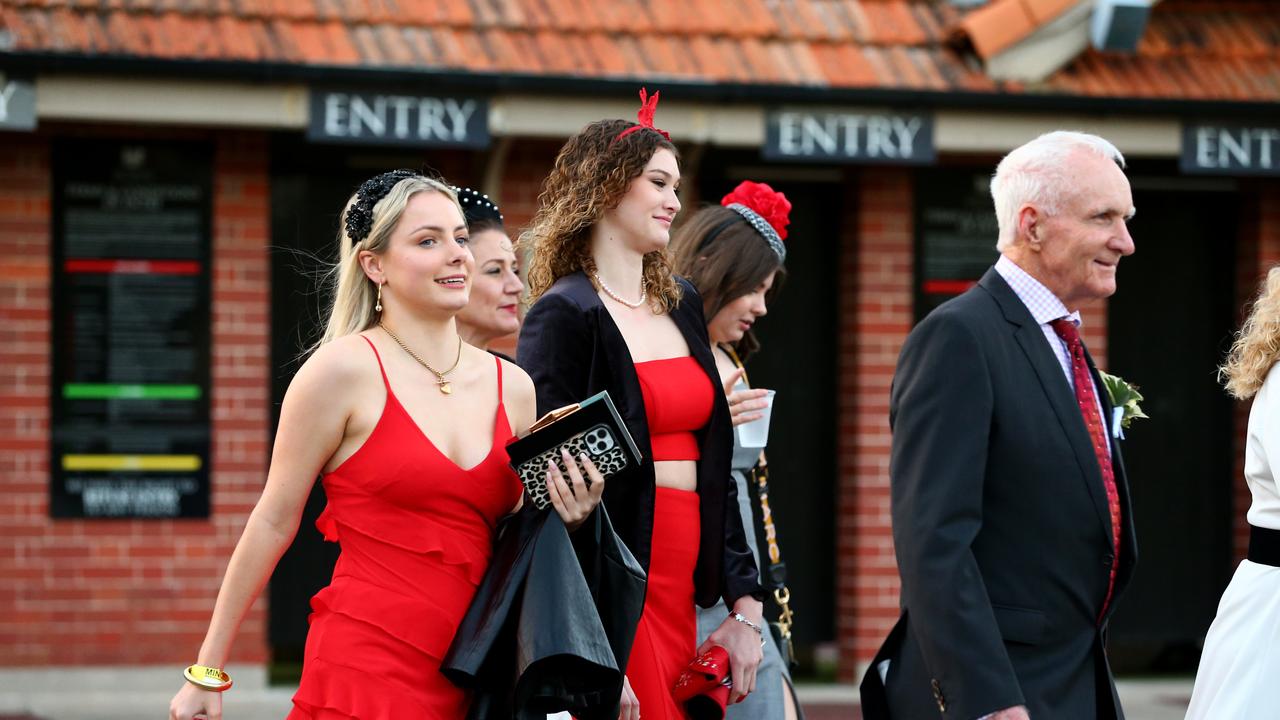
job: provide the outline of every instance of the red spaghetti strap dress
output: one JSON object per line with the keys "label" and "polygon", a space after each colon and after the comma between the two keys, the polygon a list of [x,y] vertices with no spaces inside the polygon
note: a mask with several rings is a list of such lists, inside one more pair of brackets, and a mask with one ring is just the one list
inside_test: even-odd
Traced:
{"label": "red spaghetti strap dress", "polygon": [[[656,490],[649,573],[645,604],[626,672],[645,720],[683,720],[686,716],[671,694],[681,672],[694,658],[697,644],[697,628],[694,596],[694,577],[700,538],[700,508],[698,492],[657,486]],[[636,363],[651,439],[653,461],[698,460],[701,454],[694,432],[710,422],[716,388],[700,365],[691,356]]]}
{"label": "red spaghetti strap dress", "polygon": [[522,486],[507,464],[505,443],[512,434],[502,401],[501,361],[497,359],[499,400],[493,424],[493,442],[488,456],[472,469],[460,468],[433,445],[394,396],[378,357],[387,396],[382,413],[371,435],[356,453],[322,479],[329,503],[316,523],[327,540],[341,543],[341,552],[330,584],[312,598],[302,677],[289,720],[403,720],[455,720],[465,716],[470,697],[439,673],[440,665],[490,559],[496,524],[517,502]]}

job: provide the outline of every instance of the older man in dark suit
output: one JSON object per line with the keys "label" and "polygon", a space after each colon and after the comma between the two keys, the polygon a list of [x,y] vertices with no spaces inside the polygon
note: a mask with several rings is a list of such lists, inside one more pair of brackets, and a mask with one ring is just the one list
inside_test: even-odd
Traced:
{"label": "older man in dark suit", "polygon": [[999,259],[974,288],[936,309],[911,332],[902,349],[893,384],[890,413],[893,436],[891,471],[893,531],[902,584],[902,616],[863,680],[863,705],[866,718],[993,720],[1123,718],[1103,646],[1106,624],[1132,572],[1137,556],[1127,486],[1108,396],[1078,331],[1080,306],[1114,294],[1118,261],[1135,250],[1126,223],[1135,211],[1121,153],[1105,139],[1080,133],[1054,132],[1019,147],[1001,161],[991,185],[1000,230]]}

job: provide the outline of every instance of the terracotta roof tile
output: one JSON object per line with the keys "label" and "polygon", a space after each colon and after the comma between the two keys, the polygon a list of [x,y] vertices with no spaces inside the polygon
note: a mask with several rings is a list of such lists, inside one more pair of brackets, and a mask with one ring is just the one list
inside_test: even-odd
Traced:
{"label": "terracotta roof tile", "polygon": [[792,41],[788,46],[789,53],[792,58],[802,83],[809,84],[828,84],[826,75],[815,56],[815,44],[798,41]]}
{"label": "terracotta roof tile", "polygon": [[939,14],[936,10],[936,5],[911,4],[911,9],[916,22],[925,38],[927,43],[936,43],[945,39],[947,24],[939,18]]}
{"label": "terracotta roof tile", "polygon": [[989,58],[1034,32],[1036,25],[1021,0],[996,0],[991,3],[966,16],[959,24],[957,31],[968,39],[977,54],[984,58]]}
{"label": "terracotta roof tile", "polygon": [[831,8],[835,16],[842,19],[852,40],[859,43],[868,42],[870,34],[869,27],[869,21],[862,9],[859,0],[838,0]]}
{"label": "terracotta roof tile", "polygon": [[1078,4],[1080,0],[1022,0],[1026,7],[1030,16],[1037,27],[1049,23],[1070,8]]}
{"label": "terracotta roof tile", "polygon": [[767,5],[761,0],[743,0],[735,12],[739,21],[733,25],[730,34],[739,37],[761,37],[777,32],[777,25]]}
{"label": "terracotta roof tile", "polygon": [[863,54],[871,67],[876,85],[890,85],[896,80],[891,63],[885,55],[885,49],[877,46],[863,46]]}
{"label": "terracotta roof tile", "polygon": [[545,72],[544,63],[537,48],[529,33],[518,31],[490,30],[480,34],[488,41],[488,46],[493,54],[495,68],[507,72],[527,72],[540,73]]}
{"label": "terracotta roof tile", "polygon": [[581,65],[576,65],[568,53],[560,34],[547,29],[530,35],[534,42],[530,44],[535,47],[542,62],[541,71],[559,74],[575,74],[580,71]]}
{"label": "terracotta roof tile", "polygon": [[[0,0],[0,25],[12,39],[12,47],[0,56],[28,53],[284,63],[463,70],[651,80],[663,76],[703,82],[778,83],[839,87],[875,87],[976,92],[1024,92],[1021,84],[991,81],[976,57],[989,57],[1059,15],[1080,0],[994,0],[975,12],[932,0],[424,0]],[[1265,0],[1165,0],[1154,7],[1146,33],[1133,55],[1105,54],[1089,50],[1035,88],[1036,92],[1081,95],[1212,99],[1280,99],[1280,7]],[[969,45],[950,45],[957,32]]]}
{"label": "terracotta roof tile", "polygon": [[612,76],[621,76],[625,74],[626,65],[613,40],[603,33],[595,32],[585,36],[586,45],[595,61],[594,65],[603,75]]}

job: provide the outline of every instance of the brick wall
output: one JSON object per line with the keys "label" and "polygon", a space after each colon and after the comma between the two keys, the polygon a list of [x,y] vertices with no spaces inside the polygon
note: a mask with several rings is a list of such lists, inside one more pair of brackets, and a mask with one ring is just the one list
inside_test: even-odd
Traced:
{"label": "brick wall", "polygon": [[61,539],[47,538],[47,444],[49,413],[48,403],[49,271],[49,147],[44,139],[0,134],[0,497],[0,612],[0,663],[46,663],[53,660],[54,649],[40,639],[54,620],[73,621],[75,615],[65,599],[31,595],[33,585],[61,595],[60,581],[67,573],[58,567],[76,567],[85,548]]}
{"label": "brick wall", "polygon": [[[35,665],[180,663],[192,659],[202,640],[225,564],[265,478],[268,429],[268,264],[266,251],[269,210],[265,136],[255,134],[216,135],[214,222],[212,518],[207,521],[51,520],[48,513],[50,206],[50,140],[44,136],[9,136],[0,141],[0,439],[0,490],[6,501],[0,509],[0,605],[0,665]],[[258,603],[245,622],[234,654],[238,661],[253,662],[266,659],[264,601]],[[73,127],[66,133],[90,137],[94,131]]]}
{"label": "brick wall", "polygon": [[858,174],[846,184],[844,235],[841,243],[838,431],[837,620],[841,680],[855,681],[858,668],[870,659],[898,616],[898,578],[892,543],[889,510],[889,387],[899,349],[912,324],[913,208],[910,172],[903,169],[879,169]]}
{"label": "brick wall", "polygon": [[[512,144],[502,176],[501,190],[496,199],[501,208],[508,233],[513,240],[518,240],[520,233],[529,225],[538,208],[538,197],[543,181],[552,169],[555,157],[564,141],[559,140],[541,140],[523,139]],[[514,357],[517,337],[513,335],[493,342],[491,348]]]}

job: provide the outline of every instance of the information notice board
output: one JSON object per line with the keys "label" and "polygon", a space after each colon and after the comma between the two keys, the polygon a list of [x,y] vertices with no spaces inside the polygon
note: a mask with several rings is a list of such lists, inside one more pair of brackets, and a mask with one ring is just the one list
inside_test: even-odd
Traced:
{"label": "information notice board", "polygon": [[998,227],[989,190],[990,171],[959,168],[932,168],[926,173],[918,173],[916,180],[916,234],[917,238],[915,312],[918,321],[940,304],[972,287],[999,257],[995,247],[998,237]]}
{"label": "information notice board", "polygon": [[153,518],[208,517],[209,509],[211,304],[210,289],[212,154],[206,143],[118,141],[60,141],[54,146],[53,243],[50,511],[55,518]]}

